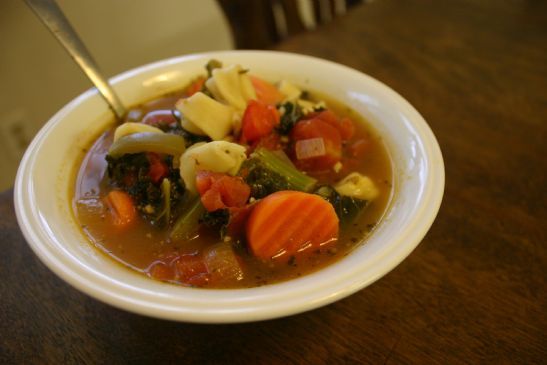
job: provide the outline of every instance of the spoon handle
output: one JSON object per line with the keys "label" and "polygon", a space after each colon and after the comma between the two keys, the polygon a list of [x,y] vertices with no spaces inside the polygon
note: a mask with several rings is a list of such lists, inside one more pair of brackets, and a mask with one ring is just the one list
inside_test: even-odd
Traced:
{"label": "spoon handle", "polygon": [[106,101],[118,119],[121,120],[126,112],[125,108],[116,94],[108,82],[102,75],[91,55],[70,24],[68,20],[54,0],[24,0],[44,24],[63,46],[92,82]]}

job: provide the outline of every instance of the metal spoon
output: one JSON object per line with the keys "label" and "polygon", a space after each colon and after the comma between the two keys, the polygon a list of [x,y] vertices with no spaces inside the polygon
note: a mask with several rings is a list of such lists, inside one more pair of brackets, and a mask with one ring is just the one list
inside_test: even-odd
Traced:
{"label": "metal spoon", "polygon": [[106,101],[116,116],[120,121],[126,113],[126,109],[108,82],[101,73],[89,52],[72,27],[68,20],[54,0],[24,0],[38,17],[57,39],[80,67],[95,86]]}

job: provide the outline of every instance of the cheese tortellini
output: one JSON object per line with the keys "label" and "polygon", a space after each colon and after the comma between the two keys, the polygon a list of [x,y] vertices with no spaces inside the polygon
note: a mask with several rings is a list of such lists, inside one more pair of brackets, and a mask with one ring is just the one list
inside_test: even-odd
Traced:
{"label": "cheese tortellini", "polygon": [[356,172],[352,172],[344,178],[334,186],[335,189],[340,195],[347,196],[363,200],[372,201],[379,195],[379,191],[372,180],[368,177]]}

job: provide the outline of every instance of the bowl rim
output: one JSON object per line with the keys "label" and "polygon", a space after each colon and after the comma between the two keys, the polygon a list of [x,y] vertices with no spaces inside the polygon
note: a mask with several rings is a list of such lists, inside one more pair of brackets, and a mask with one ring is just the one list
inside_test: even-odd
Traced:
{"label": "bowl rim", "polygon": [[[245,322],[275,318],[299,313],[320,307],[352,294],[369,285],[392,270],[410,254],[421,241],[431,226],[440,208],[444,191],[445,178],[444,163],[439,145],[432,131],[424,119],[414,107],[399,94],[386,85],[366,74],[338,63],[310,56],[276,51],[219,51],[193,54],[175,57],[158,61],[129,70],[111,78],[110,82],[115,86],[137,75],[153,70],[160,71],[168,65],[178,64],[197,59],[231,56],[288,57],[326,65],[365,79],[397,102],[412,123],[423,144],[429,165],[434,158],[437,162],[436,169],[429,169],[428,183],[421,198],[419,220],[414,218],[405,232],[405,240],[385,251],[380,266],[367,268],[374,273],[366,276],[366,280],[354,280],[349,284],[344,285],[340,279],[320,288],[315,293],[311,287],[305,291],[306,296],[289,298],[285,303],[269,302],[262,288],[240,289],[224,289],[220,290],[180,288],[182,292],[189,290],[207,291],[211,294],[203,293],[204,300],[220,300],[220,306],[197,311],[186,308],[177,309],[161,303],[148,301],[144,298],[131,298],[131,292],[118,294],[110,288],[97,287],[97,282],[78,270],[77,263],[67,263],[51,245],[43,244],[48,238],[48,232],[41,228],[36,209],[29,200],[33,190],[29,177],[34,155],[55,125],[85,100],[98,96],[98,92],[92,88],[82,93],[67,104],[49,119],[33,140],[25,153],[18,169],[14,190],[14,202],[17,220],[25,239],[44,264],[64,280],[81,291],[101,301],[125,310],[158,318],[190,322],[213,323]],[[232,291],[251,293],[245,296],[248,307],[238,307],[237,302],[222,302],[223,293]],[[258,300],[259,305],[251,305],[253,300]],[[261,288],[287,284],[285,283],[270,285]]]}

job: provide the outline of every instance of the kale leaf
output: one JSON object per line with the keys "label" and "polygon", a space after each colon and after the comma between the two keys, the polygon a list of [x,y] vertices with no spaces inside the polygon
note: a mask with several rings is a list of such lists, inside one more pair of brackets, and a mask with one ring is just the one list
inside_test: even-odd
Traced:
{"label": "kale leaf", "polygon": [[230,213],[229,209],[219,209],[212,212],[207,212],[203,213],[203,214],[199,220],[199,223],[219,231],[221,240],[225,237],[227,232],[227,228],[230,221]]}
{"label": "kale leaf", "polygon": [[257,158],[252,158],[244,161],[240,170],[245,173],[243,177],[245,181],[251,188],[251,196],[256,199],[260,199],[277,191],[284,190],[291,190],[290,185],[285,177],[280,174],[273,171],[265,166]]}
{"label": "kale leaf", "polygon": [[320,196],[332,204],[338,217],[339,217],[341,224],[348,224],[355,220],[359,214],[367,205],[368,201],[347,196],[341,196],[331,185],[324,185],[316,189],[314,193]]}
{"label": "kale leaf", "polygon": [[303,116],[302,110],[296,103],[286,102],[280,106],[285,110],[281,117],[279,126],[277,128],[278,132],[282,135],[288,135],[294,126]]}
{"label": "kale leaf", "polygon": [[[150,164],[147,153],[138,153],[136,154],[126,154],[118,158],[114,158],[108,155],[106,156],[108,176],[113,187],[124,190],[134,199],[136,207],[143,217],[155,225],[161,225],[170,223],[163,219],[161,214],[165,209],[165,202],[161,186],[161,182],[154,183],[149,176]],[[167,177],[170,181],[169,204],[170,207],[176,208],[183,199],[185,192],[185,187],[180,175],[179,169],[173,167],[173,156],[163,156],[163,161],[169,169]]]}

